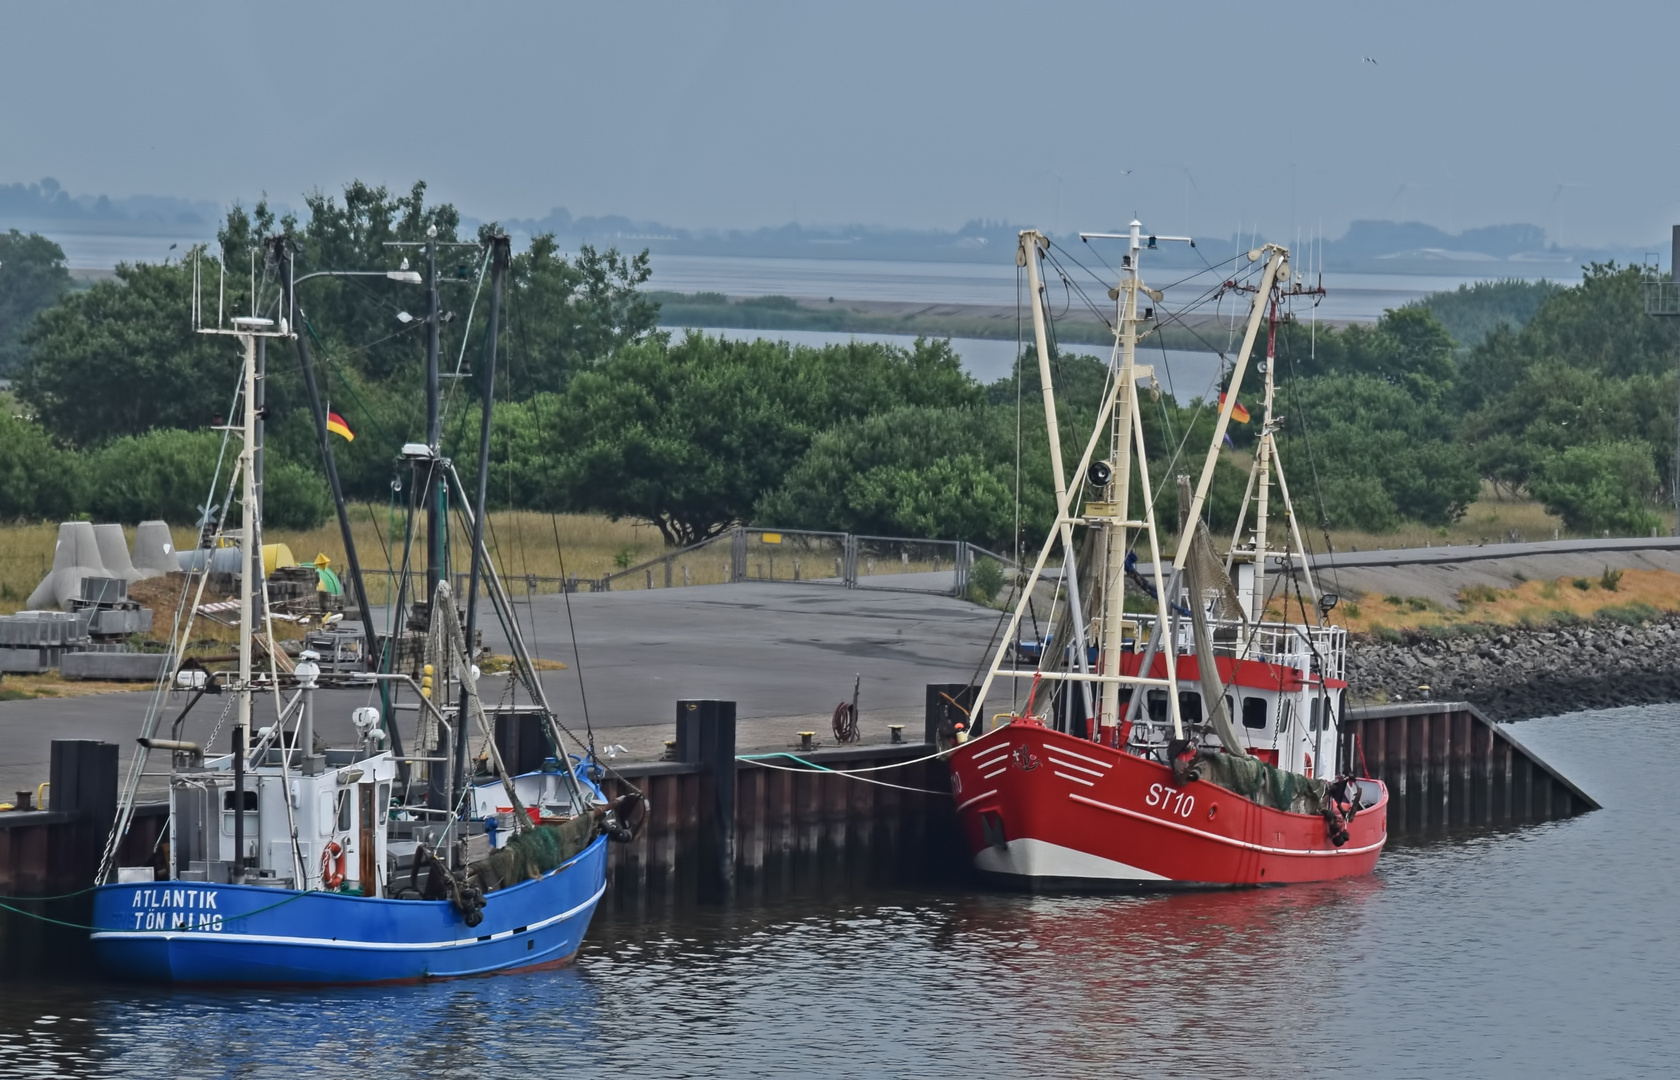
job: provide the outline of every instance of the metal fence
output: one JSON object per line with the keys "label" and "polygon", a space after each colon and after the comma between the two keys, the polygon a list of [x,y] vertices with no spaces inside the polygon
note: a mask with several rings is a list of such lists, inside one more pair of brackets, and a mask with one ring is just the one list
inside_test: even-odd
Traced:
{"label": "metal fence", "polygon": [[[736,527],[698,543],[670,551],[599,578],[504,574],[503,581],[511,595],[589,591],[595,592],[751,582],[792,583],[849,588],[966,596],[970,588],[970,575],[977,559],[991,559],[1007,572],[1017,570],[1015,561],[966,542],[858,535],[838,532]],[[396,594],[400,572],[388,569],[363,568],[371,602],[388,603]],[[424,570],[410,569],[410,597],[424,595]],[[457,596],[465,594],[469,576],[462,572],[452,576]]]}
{"label": "metal fence", "polygon": [[966,542],[862,535],[823,531],[736,527],[698,544],[667,553],[604,578],[591,586],[602,589],[747,582],[780,582],[964,596],[969,592],[970,574],[977,557],[988,558],[1013,571],[1015,562]]}

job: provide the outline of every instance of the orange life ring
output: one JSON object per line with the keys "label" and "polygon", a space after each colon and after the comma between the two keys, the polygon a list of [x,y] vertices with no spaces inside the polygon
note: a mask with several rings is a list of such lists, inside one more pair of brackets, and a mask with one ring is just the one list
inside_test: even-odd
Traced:
{"label": "orange life ring", "polygon": [[330,841],[323,850],[322,865],[322,882],[325,889],[334,890],[343,885],[346,875],[346,857],[343,847],[336,841]]}

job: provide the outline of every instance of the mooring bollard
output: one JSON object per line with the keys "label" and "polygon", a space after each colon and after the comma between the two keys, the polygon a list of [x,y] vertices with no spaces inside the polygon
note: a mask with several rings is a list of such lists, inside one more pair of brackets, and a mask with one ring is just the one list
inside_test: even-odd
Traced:
{"label": "mooring bollard", "polygon": [[706,699],[677,702],[677,749],[680,761],[701,765],[701,788],[698,815],[699,894],[702,901],[726,900],[733,891],[735,875],[736,702]]}

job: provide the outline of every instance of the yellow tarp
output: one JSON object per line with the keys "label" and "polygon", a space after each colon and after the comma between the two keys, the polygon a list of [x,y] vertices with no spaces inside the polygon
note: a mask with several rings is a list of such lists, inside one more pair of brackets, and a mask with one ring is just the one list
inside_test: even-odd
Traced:
{"label": "yellow tarp", "polygon": [[297,565],[297,561],[287,545],[283,543],[267,544],[262,547],[263,555],[264,573],[271,576],[279,567],[289,567]]}

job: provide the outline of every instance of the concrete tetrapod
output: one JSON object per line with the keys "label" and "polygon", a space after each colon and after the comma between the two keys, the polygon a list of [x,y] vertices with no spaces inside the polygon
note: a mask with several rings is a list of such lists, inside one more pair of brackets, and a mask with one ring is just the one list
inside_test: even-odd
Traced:
{"label": "concrete tetrapod", "polygon": [[67,609],[69,600],[78,596],[84,577],[111,577],[104,567],[93,525],[87,522],[63,522],[56,542],[53,568],[31,594],[26,604],[31,609],[59,608]]}
{"label": "concrete tetrapod", "polygon": [[100,558],[108,577],[118,578],[130,583],[140,578],[141,574],[132,563],[126,539],[121,524],[96,524],[93,528]]}
{"label": "concrete tetrapod", "polygon": [[134,545],[132,562],[136,572],[136,580],[179,571],[180,567],[173,544],[172,534],[166,522],[159,520],[140,522],[137,530]]}

